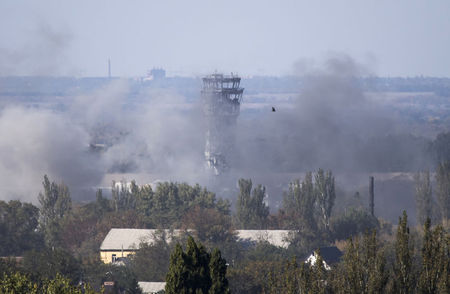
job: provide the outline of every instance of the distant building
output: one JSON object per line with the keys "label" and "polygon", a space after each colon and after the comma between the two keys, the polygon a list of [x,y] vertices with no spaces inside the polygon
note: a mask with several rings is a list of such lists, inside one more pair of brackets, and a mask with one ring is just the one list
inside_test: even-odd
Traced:
{"label": "distant building", "polygon": [[140,281],[138,284],[142,290],[143,293],[146,294],[155,294],[165,289],[166,282],[145,282]]}
{"label": "distant building", "polygon": [[153,69],[147,72],[147,76],[144,79],[144,81],[160,80],[165,78],[166,76],[166,72],[164,69],[160,68],[153,68]]}
{"label": "distant building", "polygon": [[343,254],[342,253],[338,248],[334,246],[329,246],[331,247],[322,247],[317,250],[313,252],[305,259],[305,263],[309,263],[311,265],[315,265],[315,264],[317,260],[318,256],[317,252],[319,251],[323,261],[324,268],[327,270],[331,270],[331,266],[339,262]]}

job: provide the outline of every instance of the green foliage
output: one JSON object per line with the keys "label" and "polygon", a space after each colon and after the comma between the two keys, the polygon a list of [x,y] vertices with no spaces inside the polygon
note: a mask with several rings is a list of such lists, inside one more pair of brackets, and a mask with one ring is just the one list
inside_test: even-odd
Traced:
{"label": "green foliage", "polygon": [[432,189],[430,179],[430,174],[428,170],[422,173],[418,173],[414,176],[415,186],[415,192],[416,212],[418,223],[422,225],[425,224],[426,220],[431,217],[432,209]]}
{"label": "green foliage", "polygon": [[352,239],[351,237],[347,243],[346,251],[338,268],[338,277],[335,283],[335,288],[337,293],[384,293],[388,280],[388,275],[384,253],[381,249],[376,237],[375,229],[371,235],[366,231],[361,243],[358,238]]}
{"label": "green foliage", "polygon": [[448,256],[445,251],[445,235],[442,226],[438,226],[433,230],[431,230],[431,221],[428,217],[424,225],[424,230],[423,245],[421,250],[422,264],[418,282],[418,287],[419,293],[429,294],[434,293],[438,293],[439,289],[438,289],[440,281],[444,279],[448,279],[448,276],[444,277],[443,275],[445,271],[446,263],[448,264]]}
{"label": "green foliage", "polygon": [[216,247],[211,254],[209,265],[211,281],[211,286],[208,293],[211,294],[225,294],[230,293],[226,276],[227,267],[226,262],[221,256],[221,253]]}
{"label": "green foliage", "polygon": [[48,246],[60,246],[58,236],[60,228],[60,222],[71,210],[72,205],[69,191],[67,186],[62,183],[58,185],[54,182],[51,183],[45,174],[43,183],[44,193],[39,193],[38,199],[40,204],[39,228],[44,234],[45,241]]}
{"label": "green foliage", "polygon": [[142,294],[142,291],[137,282],[137,278],[135,274],[132,269],[126,266],[111,265],[107,265],[107,271],[104,276],[102,282],[107,281],[115,281],[115,288],[120,292],[119,293]]}
{"label": "green foliage", "polygon": [[238,183],[240,190],[237,201],[236,208],[236,216],[238,224],[241,229],[264,229],[267,225],[267,220],[269,213],[269,207],[265,204],[264,199],[266,195],[265,190],[265,186],[259,185],[254,188],[252,194],[252,184],[251,180],[239,179]]}
{"label": "green foliage", "polygon": [[24,275],[19,273],[15,273],[10,275],[4,275],[0,282],[0,294],[19,294],[26,293],[33,294],[38,293],[38,286],[29,279]]}
{"label": "green foliage", "polygon": [[354,237],[367,231],[371,231],[379,226],[377,218],[371,215],[367,210],[363,209],[354,208],[350,208],[342,215],[332,218],[331,223],[331,229],[333,238],[338,240],[342,240],[346,239],[350,237]]}
{"label": "green foliage", "polygon": [[407,216],[406,211],[403,211],[403,214],[401,218],[399,218],[399,222],[395,244],[395,255],[394,274],[395,276],[394,283],[395,290],[397,293],[406,294],[413,292],[414,282],[413,264],[412,262],[413,252],[413,248],[410,242],[410,233],[409,228],[407,225]]}
{"label": "green foliage", "polygon": [[23,203],[16,200],[12,200],[8,202],[0,201],[0,256],[19,255],[28,250],[42,248],[43,246],[43,240],[41,235],[37,231],[39,212],[38,208],[29,203]]}
{"label": "green foliage", "polygon": [[151,244],[145,243],[141,243],[139,249],[131,258],[131,268],[139,281],[164,281],[169,265],[171,246],[167,243],[167,239],[164,232],[162,230],[161,234],[154,236],[155,241]]}
{"label": "green foliage", "polygon": [[193,238],[189,237],[187,241],[186,252],[184,252],[181,246],[177,244],[170,258],[169,270],[166,276],[166,286],[165,290],[167,294],[184,293],[228,293],[227,280],[225,276],[226,272],[226,261],[220,257],[220,251],[214,251],[212,255],[206,251],[202,244],[197,245]]}
{"label": "green foliage", "polygon": [[45,279],[37,283],[32,282],[27,276],[19,273],[15,273],[10,275],[4,275],[0,281],[0,294],[21,294],[25,293],[30,294],[92,294],[96,293],[90,286],[85,284],[77,286],[71,284],[70,280],[58,274],[52,279]]}
{"label": "green foliage", "polygon": [[315,219],[315,201],[316,201],[312,179],[312,175],[309,171],[301,184],[299,180],[296,180],[289,184],[288,192],[284,194],[283,201],[283,209],[288,216],[288,221],[287,228],[298,229],[303,232],[317,231],[317,227]]}
{"label": "green foliage", "polygon": [[215,194],[206,190],[205,188],[201,188],[199,185],[191,186],[185,183],[173,183],[165,182],[163,183],[159,183],[153,195],[151,206],[152,208],[150,214],[151,222],[157,227],[163,227],[167,228],[175,224],[179,227],[179,222],[186,213],[191,209],[196,206],[203,208],[216,208],[223,213],[227,213],[229,210],[229,202],[216,201]]}
{"label": "green foliage", "polygon": [[76,283],[80,280],[81,274],[81,267],[78,261],[68,252],[61,249],[46,249],[41,251],[30,251],[25,253],[22,266],[24,271],[30,274],[33,279],[37,281],[40,279],[54,279],[58,273],[69,279],[72,283]]}
{"label": "green foliage", "polygon": [[439,164],[436,171],[436,181],[437,185],[436,189],[437,199],[438,205],[444,226],[446,227],[449,225],[450,213],[450,161],[446,161]]}
{"label": "green foliage", "polygon": [[221,246],[222,249],[225,246],[230,245],[236,241],[236,236],[231,225],[231,217],[222,213],[216,209],[210,208],[202,208],[198,206],[195,206],[184,215],[182,223],[182,228],[195,230],[193,233],[199,241],[209,247]]}

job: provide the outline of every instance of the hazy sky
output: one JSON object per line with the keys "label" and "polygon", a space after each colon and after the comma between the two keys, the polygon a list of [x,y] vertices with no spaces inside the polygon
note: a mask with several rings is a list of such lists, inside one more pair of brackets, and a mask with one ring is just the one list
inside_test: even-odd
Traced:
{"label": "hazy sky", "polygon": [[232,0],[222,1],[200,0],[180,1],[139,1],[135,0],[119,1],[101,1],[87,0],[65,1],[1,0],[0,5],[0,74],[28,75],[35,74],[93,76],[107,75],[107,59],[111,58],[113,76],[142,76],[151,67],[163,67],[172,75],[199,75],[215,70],[226,72],[237,72],[243,75],[280,75],[292,73],[294,63],[300,59],[319,60],[331,52],[345,53],[362,63],[370,66],[376,74],[386,76],[413,76],[417,75],[436,76],[450,76],[450,1],[363,1],[359,0],[345,1],[238,1]]}

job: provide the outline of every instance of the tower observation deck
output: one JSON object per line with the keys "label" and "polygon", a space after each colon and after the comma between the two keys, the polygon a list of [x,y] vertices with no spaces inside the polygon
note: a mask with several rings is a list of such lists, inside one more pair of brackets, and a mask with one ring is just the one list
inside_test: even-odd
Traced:
{"label": "tower observation deck", "polygon": [[229,77],[222,74],[213,74],[203,78],[203,87],[201,93],[203,104],[203,108],[207,123],[205,153],[206,165],[217,175],[227,171],[229,168],[229,160],[234,152],[235,132],[236,122],[240,112],[240,105],[244,89],[240,87],[241,78],[232,74]]}

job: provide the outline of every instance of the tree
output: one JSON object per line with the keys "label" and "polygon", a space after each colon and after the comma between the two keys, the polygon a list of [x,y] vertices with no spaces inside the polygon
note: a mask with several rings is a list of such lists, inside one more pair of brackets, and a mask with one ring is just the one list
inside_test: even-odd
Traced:
{"label": "tree", "polygon": [[298,229],[302,231],[315,231],[316,227],[315,214],[315,198],[311,172],[307,172],[302,183],[298,180],[291,182],[287,193],[284,193],[283,202],[283,209],[289,217],[289,223],[287,227],[293,229]]}
{"label": "tree", "polygon": [[351,207],[343,214],[332,218],[331,223],[331,227],[333,238],[339,240],[344,240],[351,237],[354,237],[367,231],[371,231],[379,226],[377,218],[371,215],[366,209],[356,208]]}
{"label": "tree", "polygon": [[211,280],[211,287],[208,293],[211,294],[226,294],[230,293],[228,283],[226,276],[227,267],[226,262],[221,256],[221,252],[216,248],[212,252],[210,260],[209,265]]}
{"label": "tree", "polygon": [[346,249],[342,262],[339,266],[338,276],[336,288],[337,293],[363,293],[367,294],[378,293],[384,293],[388,279],[388,275],[386,269],[386,263],[383,251],[381,251],[376,236],[375,229],[372,233],[366,232],[363,237],[361,242],[361,238],[349,238]]}
{"label": "tree", "polygon": [[43,242],[42,235],[37,230],[39,214],[39,209],[35,206],[29,203],[23,203],[16,200],[12,200],[8,202],[0,201],[0,256],[19,255],[28,250],[37,249],[43,247]]}
{"label": "tree", "polygon": [[149,244],[145,242],[140,244],[139,248],[136,253],[131,257],[131,267],[138,280],[143,281],[164,281],[169,266],[170,254],[170,249],[164,230],[161,233],[154,236],[155,242]]}
{"label": "tree", "polygon": [[264,201],[265,195],[266,197],[265,188],[261,185],[259,185],[254,188],[252,194],[252,180],[240,179],[238,182],[240,190],[237,201],[236,208],[237,212],[236,215],[237,221],[241,229],[261,229],[266,227],[267,223],[267,218],[269,214],[269,208]]}
{"label": "tree", "polygon": [[414,176],[415,184],[415,199],[416,205],[417,217],[419,224],[424,225],[427,219],[427,218],[431,218],[432,208],[432,189],[430,179],[430,174],[428,170],[422,173],[418,173]]}
{"label": "tree", "polygon": [[395,276],[394,285],[396,293],[407,294],[412,292],[414,283],[414,277],[412,265],[413,248],[410,243],[410,233],[409,228],[407,225],[407,216],[406,211],[403,211],[403,215],[399,220],[395,244],[395,255],[394,274]]}
{"label": "tree", "polygon": [[15,273],[10,275],[4,275],[0,281],[0,293],[8,293],[14,294],[25,293],[34,294],[38,293],[38,288],[37,284],[33,283],[29,278],[22,274],[18,273]]}
{"label": "tree", "polygon": [[450,216],[450,161],[446,161],[439,164],[437,168],[436,173],[437,191],[436,191],[438,203],[444,227],[447,227]]}
{"label": "tree", "polygon": [[29,251],[24,254],[23,263],[23,269],[27,272],[37,281],[41,279],[54,279],[58,273],[59,274],[71,280],[72,284],[79,281],[81,273],[81,267],[78,261],[67,251],[60,249],[46,249],[41,251]]}
{"label": "tree", "polygon": [[231,217],[222,213],[216,209],[212,208],[204,208],[197,206],[192,208],[184,215],[181,227],[186,230],[190,229],[194,230],[193,235],[194,233],[197,239],[208,247],[218,246],[219,244],[222,249],[224,245],[235,242],[236,240],[236,236],[231,224]]}
{"label": "tree", "polygon": [[45,174],[43,185],[44,189],[44,193],[39,193],[38,199],[40,204],[39,229],[44,233],[45,240],[48,246],[58,246],[59,244],[58,234],[60,229],[61,221],[71,210],[72,205],[69,191],[67,186],[63,183],[59,185],[54,182],[51,183]]}
{"label": "tree", "polygon": [[10,275],[4,275],[0,280],[0,293],[15,294],[20,294],[24,293],[31,294],[38,294],[36,293],[45,294],[95,294],[96,292],[91,289],[90,285],[83,284],[75,286],[71,284],[69,280],[58,274],[52,279],[44,279],[38,283],[32,281],[25,275],[19,273],[15,273]]}
{"label": "tree", "polygon": [[321,217],[321,221],[326,232],[329,232],[331,212],[334,204],[335,196],[336,198],[335,189],[335,181],[330,170],[325,173],[322,169],[319,169],[315,176],[315,182],[316,202],[319,208]]}
{"label": "tree", "polygon": [[317,259],[313,266],[312,264],[311,275],[311,289],[310,293],[319,294],[325,294],[326,292],[326,276],[327,274],[324,265],[323,259],[320,253],[320,250],[317,250],[316,253]]}
{"label": "tree", "polygon": [[197,245],[193,238],[189,237],[187,241],[186,252],[183,252],[181,245],[177,244],[170,258],[169,270],[166,276],[166,285],[165,290],[167,294],[184,293],[229,293],[226,276],[226,261],[220,255],[220,251],[215,250],[211,256],[201,244]]}
{"label": "tree", "polygon": [[250,222],[251,217],[251,195],[252,183],[250,179],[249,180],[243,179],[239,179],[238,183],[239,187],[239,192],[236,207],[236,214],[237,220],[241,229],[247,229]]}
{"label": "tree", "polygon": [[439,293],[439,288],[438,290],[440,280],[447,277],[443,277],[445,269],[445,263],[448,263],[448,257],[443,249],[445,246],[445,234],[442,227],[438,226],[433,230],[431,230],[431,221],[429,217],[424,224],[424,233],[422,249],[421,248],[422,265],[419,277],[418,285],[419,293],[430,294],[435,293]]}

